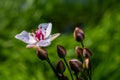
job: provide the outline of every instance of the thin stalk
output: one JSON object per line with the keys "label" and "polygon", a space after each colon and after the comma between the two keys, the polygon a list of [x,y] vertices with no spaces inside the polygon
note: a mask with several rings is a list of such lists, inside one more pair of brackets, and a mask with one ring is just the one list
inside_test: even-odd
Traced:
{"label": "thin stalk", "polygon": [[89,76],[90,74],[90,80],[92,80],[92,64],[90,70]]}
{"label": "thin stalk", "polygon": [[93,80],[91,78],[91,75],[89,75],[89,80]]}
{"label": "thin stalk", "polygon": [[79,79],[78,74],[75,74],[76,78],[76,80],[78,80]]}
{"label": "thin stalk", "polygon": [[82,71],[81,72],[84,77],[86,79],[84,80],[88,80],[88,76]]}
{"label": "thin stalk", "polygon": [[64,61],[66,65],[71,76],[72,80],[74,80],[72,73],[68,64],[65,58],[63,58]]}
{"label": "thin stalk", "polygon": [[89,80],[92,80],[91,75],[92,71],[91,73],[91,69],[89,69],[88,76],[89,76]]}
{"label": "thin stalk", "polygon": [[83,64],[83,57],[82,56],[78,56],[78,58]]}
{"label": "thin stalk", "polygon": [[[91,72],[87,72],[89,80],[93,80],[91,78],[91,74],[92,70],[89,71]],[[84,45],[82,40],[81,43],[82,47],[84,50]],[[83,71],[82,74],[87,77],[84,73],[86,71]]]}
{"label": "thin stalk", "polygon": [[47,61],[55,74],[57,76],[58,80],[60,80],[58,75],[56,71],[49,58],[45,61]]}
{"label": "thin stalk", "polygon": [[90,70],[86,70],[88,71],[85,71],[88,76],[88,80],[91,80],[91,74]]}
{"label": "thin stalk", "polygon": [[83,49],[84,47],[84,45],[82,40],[81,43]]}

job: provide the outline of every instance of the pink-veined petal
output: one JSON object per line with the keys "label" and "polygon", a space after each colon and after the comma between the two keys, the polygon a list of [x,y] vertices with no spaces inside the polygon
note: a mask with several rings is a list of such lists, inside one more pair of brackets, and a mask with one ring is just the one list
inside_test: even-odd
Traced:
{"label": "pink-veined petal", "polygon": [[50,45],[51,43],[50,39],[45,39],[47,40],[42,40],[37,43],[38,46],[45,47]]}
{"label": "pink-veined petal", "polygon": [[25,47],[28,48],[35,48],[40,47],[38,46],[35,44],[36,45],[29,44]]}
{"label": "pink-veined petal", "polygon": [[47,26],[45,38],[49,37],[52,29],[52,23],[48,23],[48,28]]}
{"label": "pink-veined petal", "polygon": [[50,41],[52,41],[57,38],[60,34],[61,33],[56,33],[51,35],[50,36]]}
{"label": "pink-veined petal", "polygon": [[40,29],[42,26],[42,33],[43,33],[45,38],[49,37],[52,29],[52,23],[43,23],[39,25],[38,28]]}
{"label": "pink-veined petal", "polygon": [[36,41],[33,36],[31,36],[28,32],[24,31],[20,32],[22,33],[16,35],[15,38],[16,38],[28,44],[35,44],[36,42]]}

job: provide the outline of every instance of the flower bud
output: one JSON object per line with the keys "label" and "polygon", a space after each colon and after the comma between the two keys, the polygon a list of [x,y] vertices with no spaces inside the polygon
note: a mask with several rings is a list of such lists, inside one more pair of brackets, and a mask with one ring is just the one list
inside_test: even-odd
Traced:
{"label": "flower bud", "polygon": [[70,67],[75,74],[78,74],[82,69],[82,64],[79,60],[75,59],[73,59],[69,61]]}
{"label": "flower bud", "polygon": [[83,80],[81,77],[76,80]]}
{"label": "flower bud", "polygon": [[76,55],[79,57],[82,57],[83,55],[83,49],[78,46],[76,46],[75,51],[76,51]]}
{"label": "flower bud", "polygon": [[60,73],[63,73],[64,72],[66,68],[63,62],[61,61],[63,60],[59,60],[57,64],[56,70]]}
{"label": "flower bud", "polygon": [[48,53],[45,49],[41,48],[37,48],[36,51],[36,53],[39,58],[39,59],[44,60],[46,60],[48,57]]}
{"label": "flower bud", "polygon": [[79,42],[83,41],[85,37],[84,34],[83,30],[77,27],[76,27],[74,31],[74,36],[75,40]]}
{"label": "flower bud", "polygon": [[83,55],[84,57],[88,57],[92,56],[92,52],[87,48],[84,48],[83,51]]}
{"label": "flower bud", "polygon": [[59,80],[69,80],[68,77],[63,75],[64,74],[59,73],[58,76],[59,76]]}
{"label": "flower bud", "polygon": [[63,76],[61,80],[69,80],[67,76]]}
{"label": "flower bud", "polygon": [[63,46],[57,45],[57,51],[58,55],[60,58],[64,58],[66,55],[66,50]]}
{"label": "flower bud", "polygon": [[90,60],[89,58],[85,58],[83,64],[83,68],[88,69],[91,67]]}

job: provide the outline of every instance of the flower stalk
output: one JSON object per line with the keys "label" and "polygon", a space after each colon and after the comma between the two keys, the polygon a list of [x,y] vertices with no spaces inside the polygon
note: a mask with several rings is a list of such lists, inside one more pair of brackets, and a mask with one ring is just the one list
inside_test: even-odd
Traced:
{"label": "flower stalk", "polygon": [[84,47],[83,41],[80,42],[82,46],[83,49]]}
{"label": "flower stalk", "polygon": [[78,80],[79,79],[78,74],[75,74],[76,78],[76,80]]}
{"label": "flower stalk", "polygon": [[71,76],[72,80],[74,80],[71,70],[65,58],[63,58],[64,61],[66,65]]}
{"label": "flower stalk", "polygon": [[54,73],[58,79],[59,80],[60,80],[59,76],[56,70],[52,64],[49,58],[46,59],[48,60],[46,60],[52,69]]}
{"label": "flower stalk", "polygon": [[[81,49],[78,45],[76,48],[76,52],[79,59],[80,58],[81,61],[83,66],[83,69],[80,71],[82,75],[85,80],[92,80],[91,76],[93,75],[91,75],[92,73],[90,58],[92,54],[92,52],[87,48],[85,48],[83,41],[85,38],[85,36],[83,30],[77,27],[76,27],[74,31],[74,38],[76,41],[81,43],[82,48]],[[81,53],[81,54],[80,55],[80,53]],[[77,77],[77,76],[76,75],[76,77]]]}

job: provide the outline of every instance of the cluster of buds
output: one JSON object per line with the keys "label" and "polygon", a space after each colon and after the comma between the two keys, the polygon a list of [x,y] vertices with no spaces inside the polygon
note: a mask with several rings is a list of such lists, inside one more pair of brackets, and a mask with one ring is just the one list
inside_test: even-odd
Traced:
{"label": "cluster of buds", "polygon": [[[71,60],[69,61],[71,68],[77,77],[77,80],[91,80],[91,75],[92,71],[91,66],[91,60],[90,60],[92,55],[92,51],[91,53],[90,49],[84,47],[83,40],[84,42],[85,36],[83,30],[77,27],[76,27],[74,31],[74,37],[76,41],[81,43],[82,46],[80,47],[81,46],[76,46],[75,50],[77,57],[78,58],[74,61],[75,60]],[[74,63],[76,63],[76,61],[79,62],[79,65],[77,64],[79,66],[80,64],[81,66],[80,67],[76,67],[75,64],[73,67],[73,63],[72,65],[71,62]],[[81,73],[81,75],[78,75],[78,73]],[[75,69],[72,69],[73,68]]]}
{"label": "cluster of buds", "polygon": [[[90,61],[92,54],[92,53],[89,49],[84,47],[83,41],[85,38],[85,36],[83,30],[78,28],[79,27],[75,28],[74,33],[74,37],[76,41],[81,43],[82,46],[76,46],[75,51],[77,58],[73,59],[70,59],[68,64],[67,60],[65,58],[67,54],[67,53],[66,49],[62,46],[61,45],[57,45],[57,50],[58,56],[60,59],[57,64],[55,69],[54,67],[50,61],[48,57],[48,54],[46,50],[42,48],[37,48],[37,55],[39,58],[39,59],[43,60],[47,60],[49,64],[50,64],[52,69],[55,73],[58,79],[59,80],[69,80],[69,78],[63,73],[66,71],[66,67],[67,68],[70,74],[72,80],[74,80],[75,77],[76,77],[76,80],[91,80],[91,75],[92,71],[91,66],[91,59]],[[72,76],[76,76],[74,77]]]}

